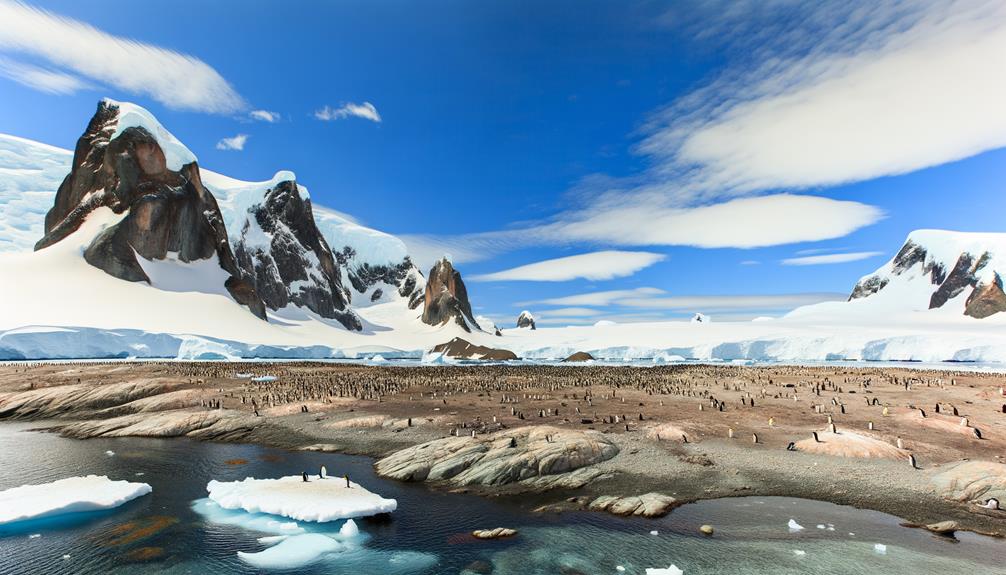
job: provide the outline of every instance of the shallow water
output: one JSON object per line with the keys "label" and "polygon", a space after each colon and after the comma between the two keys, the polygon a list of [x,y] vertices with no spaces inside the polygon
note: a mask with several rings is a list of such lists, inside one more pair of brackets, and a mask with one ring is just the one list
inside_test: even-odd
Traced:
{"label": "shallow water", "polygon": [[[0,573],[37,574],[74,573],[269,573],[244,564],[236,554],[266,549],[257,539],[271,533],[250,529],[244,513],[237,525],[200,512],[209,479],[234,480],[248,476],[272,477],[316,471],[323,463],[332,475],[346,474],[372,491],[398,500],[400,506],[388,522],[358,521],[364,539],[357,550],[333,554],[305,568],[277,571],[287,573],[364,575],[490,573],[494,575],[643,574],[648,567],[678,566],[687,574],[847,574],[910,573],[914,575],[957,573],[1006,574],[1006,541],[961,533],[957,543],[898,525],[899,519],[880,513],[798,499],[754,497],[719,500],[687,505],[660,520],[622,519],[598,513],[536,514],[527,511],[538,502],[526,500],[500,500],[433,492],[422,486],[377,479],[367,458],[276,450],[257,446],[139,438],[78,441],[26,430],[31,426],[0,423],[0,489],[91,473],[152,484],[154,492],[115,510],[69,519],[53,519],[0,529]],[[520,535],[510,540],[478,541],[467,535],[473,528],[516,527]],[[317,526],[300,524],[310,530],[336,534],[343,522]],[[716,526],[714,538],[702,537],[696,529],[705,522]],[[806,529],[792,534],[786,525],[792,517]],[[886,555],[875,550],[876,544],[886,545]]]}

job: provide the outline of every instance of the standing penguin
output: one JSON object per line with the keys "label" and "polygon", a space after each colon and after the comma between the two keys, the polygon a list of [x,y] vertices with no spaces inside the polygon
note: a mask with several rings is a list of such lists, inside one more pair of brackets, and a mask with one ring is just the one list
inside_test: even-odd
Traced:
{"label": "standing penguin", "polygon": [[909,459],[908,457],[909,462],[913,469],[920,469],[917,464],[916,458],[915,458],[914,454],[909,454]]}
{"label": "standing penguin", "polygon": [[323,479],[327,478],[327,470],[326,466],[322,465],[320,468],[319,472],[319,476],[322,480]]}
{"label": "standing penguin", "polygon": [[302,478],[303,482],[308,482],[308,476],[306,472],[307,471],[302,471]]}
{"label": "standing penguin", "polygon": [[901,437],[897,437],[896,442],[897,448],[900,449],[904,449],[903,441]]}
{"label": "standing penguin", "polygon": [[816,443],[820,443],[820,440],[817,432],[813,430],[812,435],[815,442]]}

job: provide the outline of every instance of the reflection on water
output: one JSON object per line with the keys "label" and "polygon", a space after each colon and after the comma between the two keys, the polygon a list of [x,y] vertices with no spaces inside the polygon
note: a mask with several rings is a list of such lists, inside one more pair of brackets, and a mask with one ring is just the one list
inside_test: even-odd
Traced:
{"label": "reflection on water", "polygon": [[[385,481],[374,476],[369,459],[329,454],[286,452],[254,446],[136,438],[78,441],[27,431],[28,425],[0,424],[0,489],[91,473],[150,483],[155,491],[116,510],[63,519],[49,519],[0,530],[0,574],[112,573],[286,573],[376,575],[438,574],[545,575],[644,574],[645,568],[677,566],[687,574],[776,574],[981,573],[1006,575],[1006,542],[964,533],[955,544],[923,532],[899,527],[897,517],[818,502],[781,498],[737,498],[687,505],[660,520],[622,519],[596,513],[536,514],[526,511],[537,502],[489,499],[433,492],[422,486]],[[344,522],[319,525],[299,522],[298,533],[332,537],[341,547],[302,567],[277,571],[240,558],[237,553],[257,554],[270,547],[259,539],[276,534],[275,524],[290,523],[287,519],[207,508],[205,484],[211,479],[234,480],[248,476],[269,477],[316,471],[323,463],[332,475],[346,474],[372,491],[398,500],[399,507],[390,520],[357,520],[360,533],[340,532]],[[471,530],[501,526],[519,529],[517,538],[481,542],[470,536]],[[706,522],[716,527],[714,538],[701,537],[697,528]],[[806,529],[792,534],[786,525],[793,518]],[[307,537],[298,541],[309,547],[318,540]]]}

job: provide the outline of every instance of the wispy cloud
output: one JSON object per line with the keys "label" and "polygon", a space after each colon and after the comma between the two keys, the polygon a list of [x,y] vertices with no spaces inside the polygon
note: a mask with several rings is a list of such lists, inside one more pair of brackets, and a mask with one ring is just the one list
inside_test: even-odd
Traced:
{"label": "wispy cloud", "polygon": [[679,296],[652,298],[624,299],[617,302],[619,306],[637,308],[675,310],[686,311],[751,310],[790,310],[796,307],[829,301],[846,301],[847,294],[828,292],[814,293],[780,294],[760,295],[719,295]]}
{"label": "wispy cloud", "polygon": [[733,63],[711,81],[654,116],[644,130],[646,137],[637,150],[654,160],[654,171],[683,182],[679,193],[688,196],[818,187],[899,174],[953,161],[1006,145],[1006,77],[993,71],[1006,68],[1006,5],[998,0],[899,1],[882,3],[836,2],[715,2],[699,12],[707,19],[697,31],[702,40],[725,47]]}
{"label": "wispy cloud", "polygon": [[278,122],[280,118],[280,114],[270,111],[262,109],[252,110],[249,114],[249,118],[270,123],[274,123]]}
{"label": "wispy cloud", "polygon": [[45,93],[56,94],[71,94],[79,90],[89,87],[87,83],[77,76],[60,71],[48,69],[0,57],[0,74],[23,85]]}
{"label": "wispy cloud", "polygon": [[873,251],[866,252],[853,252],[817,255],[802,256],[784,259],[780,262],[784,265],[799,266],[815,265],[838,264],[862,260],[877,256],[883,252]]}
{"label": "wispy cloud", "polygon": [[659,296],[665,294],[664,290],[653,287],[642,287],[633,289],[597,291],[551,298],[516,303],[515,306],[520,307],[532,306],[536,304],[556,306],[606,306],[623,299]]}
{"label": "wispy cloud", "polygon": [[247,140],[248,140],[249,136],[245,134],[238,134],[229,138],[224,138],[218,141],[216,145],[216,149],[221,150],[234,150],[239,151],[243,150]]}
{"label": "wispy cloud", "polygon": [[495,253],[536,245],[596,244],[606,246],[684,245],[708,248],[728,247],[751,248],[839,238],[877,222],[885,216],[876,206],[822,197],[820,188],[904,173],[960,159],[1006,144],[1006,75],[997,72],[1006,68],[1006,5],[1001,0],[931,1],[898,0],[885,3],[720,0],[682,3],[667,21],[693,35],[696,46],[708,47],[725,57],[726,64],[699,87],[654,113],[635,134],[640,140],[633,150],[645,159],[648,167],[633,176],[616,179],[597,174],[572,190],[566,202],[570,207],[539,226],[435,239],[443,244],[484,246]]}
{"label": "wispy cloud", "polygon": [[[61,16],[19,2],[0,0],[0,51],[18,54],[46,61],[67,76],[72,74],[131,93],[148,96],[171,108],[216,113],[231,113],[245,108],[245,101],[216,70],[198,58],[127,38],[111,35],[83,22]],[[73,84],[65,77],[60,85],[51,75],[47,81],[35,82],[52,90],[56,85],[65,90]]]}
{"label": "wispy cloud", "polygon": [[351,117],[356,117],[368,120],[377,123],[382,122],[382,118],[374,105],[369,102],[364,102],[360,104],[352,103],[346,103],[337,108],[333,108],[327,105],[323,108],[316,111],[315,116],[318,120],[327,121],[339,120]]}
{"label": "wispy cloud", "polygon": [[666,258],[666,255],[656,253],[608,250],[541,261],[493,273],[471,276],[472,281],[540,281],[547,282],[566,281],[580,278],[590,280],[605,280],[629,276]]}

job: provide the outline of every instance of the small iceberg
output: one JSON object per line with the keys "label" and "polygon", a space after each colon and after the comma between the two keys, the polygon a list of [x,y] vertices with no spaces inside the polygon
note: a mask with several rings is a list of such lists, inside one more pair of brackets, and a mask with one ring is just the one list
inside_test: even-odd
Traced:
{"label": "small iceberg", "polygon": [[83,477],[73,477],[43,484],[23,486],[0,491],[0,525],[60,515],[112,509],[151,492],[151,486],[145,483],[138,483],[111,480],[105,476],[90,475]]}
{"label": "small iceberg", "polygon": [[879,543],[874,545],[874,551],[878,554],[882,555],[886,555],[887,551],[887,546],[884,544],[879,544]]}
{"label": "small iceberg", "polygon": [[794,519],[789,519],[788,526],[790,533],[800,531],[804,529],[804,527],[797,523]]}
{"label": "small iceberg", "polygon": [[262,375],[264,376],[252,377],[250,381],[257,382],[274,382],[278,380],[277,376],[267,375]]}
{"label": "small iceberg", "polygon": [[667,568],[645,568],[645,575],[683,575],[683,571],[672,564]]}
{"label": "small iceberg", "polygon": [[264,513],[286,517],[299,521],[324,522],[393,512],[398,507],[395,499],[386,499],[365,489],[357,483],[348,483],[342,478],[312,478],[305,483],[301,475],[270,479],[245,478],[245,480],[232,482],[210,481],[207,486],[210,499],[224,509],[231,510],[241,509],[249,513]]}
{"label": "small iceberg", "polygon": [[327,554],[342,550],[342,544],[327,535],[316,533],[305,533],[284,538],[273,546],[263,551],[255,553],[240,552],[236,553],[242,561],[254,567],[262,569],[297,569],[316,562]]}

